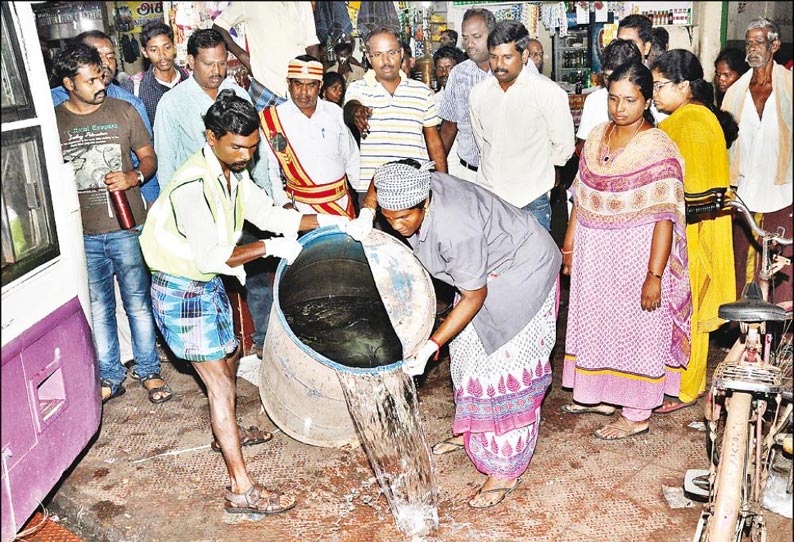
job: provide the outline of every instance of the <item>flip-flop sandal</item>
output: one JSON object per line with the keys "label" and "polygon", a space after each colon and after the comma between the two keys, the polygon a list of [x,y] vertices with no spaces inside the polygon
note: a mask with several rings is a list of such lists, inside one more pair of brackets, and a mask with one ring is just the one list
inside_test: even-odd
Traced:
{"label": "flip-flop sandal", "polygon": [[[173,393],[169,385],[165,382],[160,373],[156,373],[140,379],[141,386],[148,392],[148,398],[151,403],[156,404],[163,403],[173,398]],[[152,380],[163,380],[164,384],[158,387],[147,388],[145,383]]]}
{"label": "flip-flop sandal", "polygon": [[[464,445],[453,441],[457,437],[451,437],[447,439],[437,443],[432,446],[431,450],[433,455],[438,456],[447,454],[466,449]],[[439,451],[445,446],[449,446],[451,448],[441,451]]]}
{"label": "flip-flop sandal", "polygon": [[503,493],[495,502],[482,506],[472,504],[472,498],[468,503],[471,508],[480,509],[493,507],[503,502],[507,496],[517,488],[520,482],[520,479],[516,479],[514,485],[508,488],[495,488],[487,490],[479,489],[475,495],[474,498],[481,495],[503,492]]}
{"label": "flip-flop sandal", "polygon": [[567,404],[564,404],[561,408],[561,412],[568,414],[581,414],[590,413],[608,416],[612,416],[615,412],[617,408],[607,405],[600,404],[596,406],[587,406],[574,403]]}
{"label": "flip-flop sandal", "polygon": [[[620,419],[619,421],[609,424],[595,431],[594,436],[600,439],[608,441],[621,440],[633,436],[649,432],[649,425],[627,427],[620,425]],[[615,436],[610,436],[603,432],[607,429],[610,429],[619,433]]]}
{"label": "flip-flop sandal", "polygon": [[[241,446],[252,446],[265,443],[269,441],[273,438],[273,434],[267,431],[261,430],[257,427],[252,425],[247,428],[245,428],[238,424],[238,429],[240,436],[240,442]],[[216,452],[221,453],[221,449],[217,440],[213,440],[210,446],[213,451]]]}
{"label": "flip-flop sandal", "polygon": [[[295,497],[288,496],[278,491],[268,490],[259,484],[254,484],[249,490],[243,493],[236,493],[228,492],[225,496],[225,500],[224,507],[226,512],[232,514],[262,514],[269,515],[285,512],[295,507],[296,501]],[[270,494],[266,497],[262,495],[265,490]],[[282,498],[286,498],[287,503],[283,504]]]}
{"label": "flip-flop sandal", "polygon": [[109,396],[105,397],[100,401],[104,404],[111,400],[124,395],[126,391],[125,387],[121,384],[114,385],[108,380],[102,379],[100,383],[101,388],[106,388],[112,390]]}

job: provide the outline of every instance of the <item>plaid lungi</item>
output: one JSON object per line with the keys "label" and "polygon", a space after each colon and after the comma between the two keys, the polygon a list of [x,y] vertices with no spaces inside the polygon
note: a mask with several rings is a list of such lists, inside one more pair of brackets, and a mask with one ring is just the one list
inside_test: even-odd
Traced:
{"label": "plaid lungi", "polygon": [[221,278],[217,276],[208,282],[204,282],[159,272],[153,272],[151,287],[152,306],[155,321],[169,347],[177,357],[193,362],[209,361],[222,359],[236,350],[238,342],[234,333],[231,306]]}
{"label": "plaid lungi", "polygon": [[253,78],[251,77],[248,91],[257,112],[261,112],[268,107],[280,104],[287,100],[279,96]]}

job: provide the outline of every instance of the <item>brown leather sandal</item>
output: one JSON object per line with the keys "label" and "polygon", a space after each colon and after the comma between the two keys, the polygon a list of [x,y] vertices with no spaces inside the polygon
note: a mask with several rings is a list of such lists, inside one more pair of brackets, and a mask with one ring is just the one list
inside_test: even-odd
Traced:
{"label": "brown leather sandal", "polygon": [[268,490],[259,484],[254,484],[249,490],[243,493],[233,493],[230,491],[226,493],[224,507],[226,512],[232,514],[242,514],[246,513],[261,514],[267,515],[281,513],[292,509],[296,504],[296,500],[294,496],[286,495],[279,491]]}

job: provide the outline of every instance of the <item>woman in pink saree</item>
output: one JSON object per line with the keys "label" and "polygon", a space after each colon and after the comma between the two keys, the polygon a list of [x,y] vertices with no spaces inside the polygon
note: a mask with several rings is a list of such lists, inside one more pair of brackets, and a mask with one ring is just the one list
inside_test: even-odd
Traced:
{"label": "woman in pink saree", "polygon": [[610,122],[595,127],[586,141],[574,187],[575,205],[563,245],[563,272],[571,275],[563,386],[573,388],[573,402],[563,406],[563,412],[611,415],[622,406],[619,419],[595,431],[595,437],[613,441],[649,431],[651,411],[662,403],[664,394],[678,394],[681,371],[689,360],[691,303],[686,243],[683,186],[683,162],[675,144],[650,122],[648,110],[653,90],[652,74],[638,62],[620,66],[610,77],[608,98]]}

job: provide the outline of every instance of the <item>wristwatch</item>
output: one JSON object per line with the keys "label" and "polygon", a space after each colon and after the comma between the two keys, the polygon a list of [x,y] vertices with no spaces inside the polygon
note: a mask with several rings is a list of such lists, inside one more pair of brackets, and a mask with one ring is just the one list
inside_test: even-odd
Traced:
{"label": "wristwatch", "polygon": [[139,170],[134,170],[138,180],[137,185],[139,187],[143,185],[145,180],[144,177],[143,173]]}

